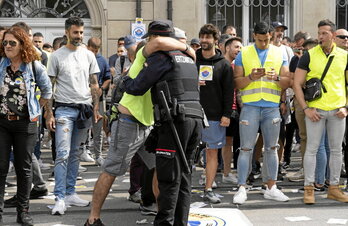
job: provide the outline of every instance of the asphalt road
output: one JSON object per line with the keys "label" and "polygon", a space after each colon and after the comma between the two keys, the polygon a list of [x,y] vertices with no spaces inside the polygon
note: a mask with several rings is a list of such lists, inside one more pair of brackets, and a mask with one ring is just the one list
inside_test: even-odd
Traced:
{"label": "asphalt road", "polygon": [[[348,219],[348,204],[340,203],[326,199],[326,194],[316,195],[316,205],[307,206],[302,203],[302,194],[297,191],[304,182],[289,182],[286,178],[277,184],[283,186],[284,193],[290,197],[290,202],[278,202],[269,200],[265,200],[258,189],[261,182],[260,178],[254,182],[254,189],[248,193],[248,200],[244,205],[238,206],[232,204],[232,198],[236,189],[235,185],[221,183],[222,174],[218,173],[216,181],[219,187],[214,191],[222,196],[222,204],[211,205],[209,204],[203,208],[213,208],[212,212],[217,210],[217,208],[226,208],[239,209],[253,225],[302,225],[311,226],[328,225],[328,220]],[[142,216],[138,209],[138,205],[127,200],[129,184],[129,174],[122,177],[117,178],[107,199],[103,207],[102,214],[102,220],[104,224],[109,225],[121,226],[136,225],[152,225],[154,216]],[[52,194],[43,199],[31,200],[30,205],[30,211],[34,219],[35,225],[39,226],[54,225],[83,225],[88,216],[90,207],[69,207],[64,216],[54,216],[50,214],[50,209],[46,206],[54,204],[54,198]],[[78,181],[76,189],[78,194],[84,199],[91,200],[95,182],[100,172],[100,168],[92,163],[87,163],[83,162],[82,165],[88,168],[88,171],[82,174],[83,180]],[[198,168],[193,172],[192,202],[202,202],[201,193],[203,186],[199,184],[199,179],[202,172],[202,168]],[[17,225],[15,208],[4,209],[4,225]],[[299,166],[299,153],[294,153],[292,168],[289,171],[291,175]],[[44,149],[42,155],[45,163],[50,163],[50,150]],[[8,195],[4,197],[7,199],[16,193],[16,187],[6,188]],[[15,183],[15,175],[12,171],[8,177],[8,182]],[[294,218],[301,220],[295,223],[285,219],[287,217],[306,217],[304,218]],[[47,182],[47,187],[51,193],[54,187],[54,182]],[[43,173],[45,179],[49,177],[50,170],[44,170]],[[136,222],[146,219],[148,224],[137,224]],[[341,224],[329,224],[332,225],[343,225]]]}

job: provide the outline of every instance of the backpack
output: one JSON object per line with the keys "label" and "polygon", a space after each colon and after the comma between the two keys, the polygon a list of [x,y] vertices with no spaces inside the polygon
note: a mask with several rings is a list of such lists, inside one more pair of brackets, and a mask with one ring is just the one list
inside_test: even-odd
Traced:
{"label": "backpack", "polygon": [[109,126],[111,127],[112,122],[118,119],[118,112],[119,114],[117,107],[124,94],[124,90],[122,89],[123,83],[123,81],[122,76],[119,76],[114,79],[114,83],[115,87],[112,91],[111,101],[109,110],[107,114],[109,122]]}

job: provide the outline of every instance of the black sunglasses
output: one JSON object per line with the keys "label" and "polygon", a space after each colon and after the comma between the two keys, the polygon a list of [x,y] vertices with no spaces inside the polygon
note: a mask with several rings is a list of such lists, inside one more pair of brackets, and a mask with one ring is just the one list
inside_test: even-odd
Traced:
{"label": "black sunglasses", "polygon": [[338,35],[335,37],[337,37],[341,39],[348,39],[348,35]]}
{"label": "black sunglasses", "polygon": [[17,42],[15,41],[9,40],[11,41],[4,40],[2,43],[3,46],[6,47],[8,43],[11,47],[15,47],[17,44]]}

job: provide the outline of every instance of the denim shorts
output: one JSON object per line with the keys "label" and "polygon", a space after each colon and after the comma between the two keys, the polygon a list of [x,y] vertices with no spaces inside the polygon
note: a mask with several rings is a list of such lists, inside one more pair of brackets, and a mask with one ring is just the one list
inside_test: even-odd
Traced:
{"label": "denim shorts", "polygon": [[138,122],[134,117],[120,114],[119,119],[113,122],[111,129],[111,140],[108,154],[102,167],[105,172],[113,176],[120,176],[125,174],[130,164],[131,159],[139,149],[143,148],[144,142],[146,138],[147,134],[147,127]]}
{"label": "denim shorts", "polygon": [[202,141],[206,142],[208,148],[213,149],[218,149],[224,147],[226,142],[226,127],[224,127],[220,126],[220,121],[209,121],[209,127],[206,128],[202,130]]}

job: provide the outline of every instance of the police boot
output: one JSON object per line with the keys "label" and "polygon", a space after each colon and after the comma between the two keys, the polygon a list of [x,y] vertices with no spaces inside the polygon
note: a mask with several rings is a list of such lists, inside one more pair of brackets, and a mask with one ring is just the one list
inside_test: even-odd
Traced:
{"label": "police boot", "polygon": [[348,196],[344,194],[342,190],[340,189],[338,185],[330,185],[328,189],[328,191],[327,198],[330,199],[337,200],[335,201],[343,202],[347,203],[348,201]]}
{"label": "police boot", "polygon": [[314,186],[312,185],[308,186],[304,186],[304,196],[303,200],[305,204],[314,204],[315,202],[314,190]]}

